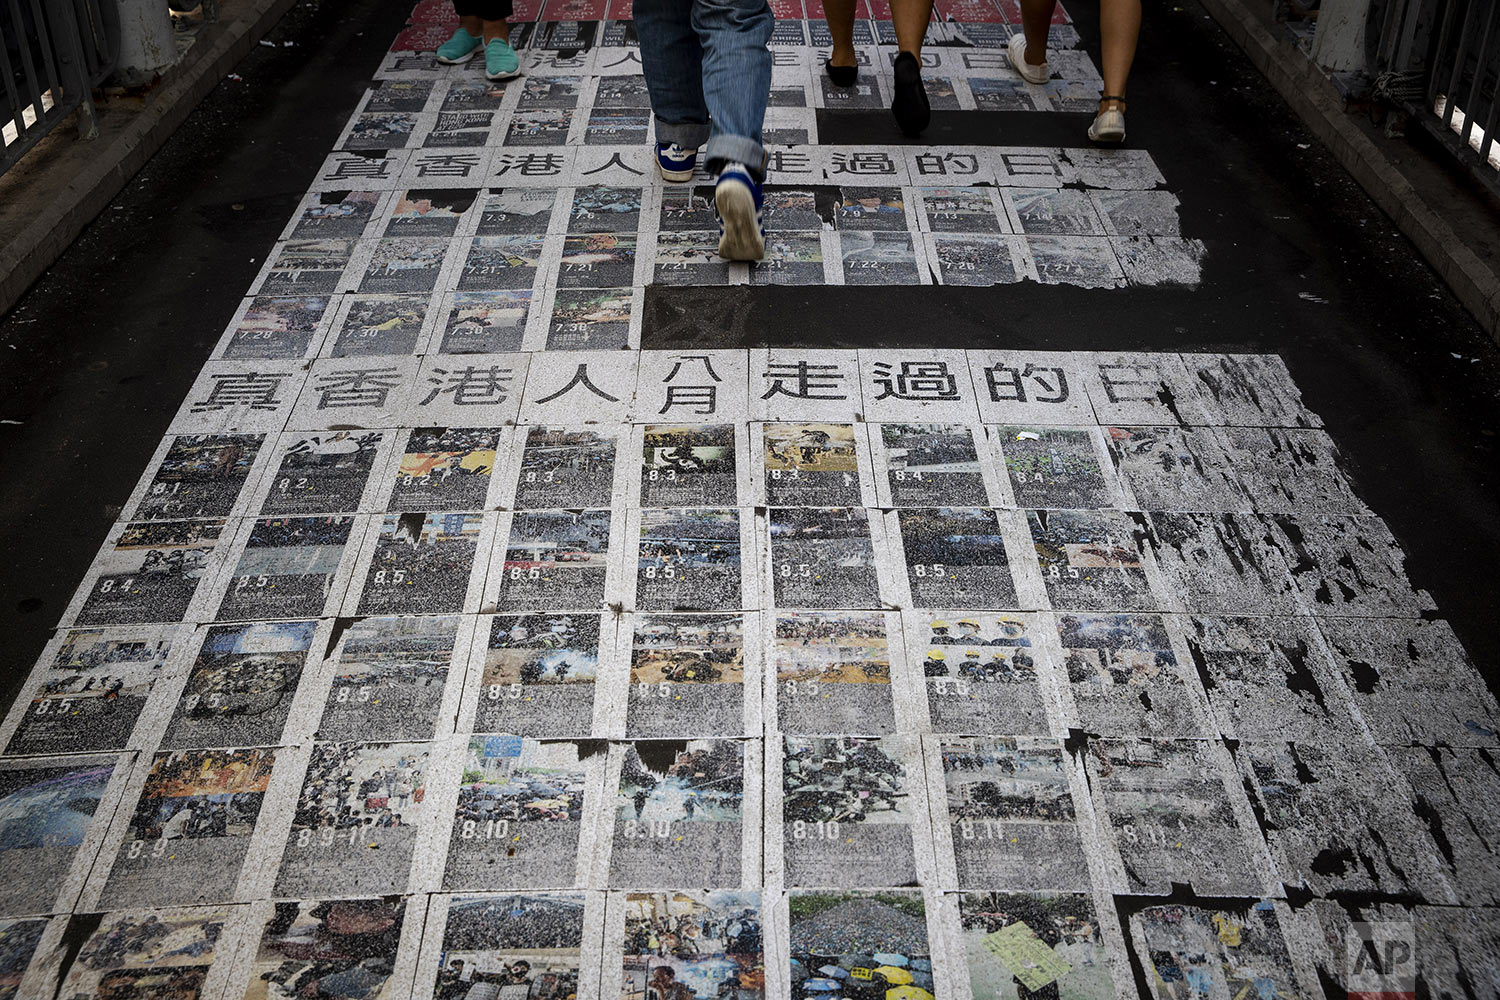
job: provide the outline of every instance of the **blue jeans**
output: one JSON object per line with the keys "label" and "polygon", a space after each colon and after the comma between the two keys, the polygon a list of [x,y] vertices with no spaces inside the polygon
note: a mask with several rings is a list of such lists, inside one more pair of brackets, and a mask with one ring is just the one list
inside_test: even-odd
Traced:
{"label": "blue jeans", "polygon": [[696,150],[707,140],[706,165],[714,172],[730,162],[745,164],[759,180],[764,174],[765,153],[760,140],[771,80],[772,58],[768,48],[774,21],[767,0],[636,0],[633,15],[640,43],[641,60],[655,116],[657,140]]}

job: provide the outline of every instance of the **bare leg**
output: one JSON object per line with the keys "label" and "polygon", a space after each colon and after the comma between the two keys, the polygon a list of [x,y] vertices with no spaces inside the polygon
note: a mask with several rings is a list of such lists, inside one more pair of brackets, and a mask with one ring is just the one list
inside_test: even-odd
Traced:
{"label": "bare leg", "polygon": [[856,0],[825,0],[824,9],[833,45],[829,62],[835,67],[855,67],[857,60],[852,38],[856,9]]}
{"label": "bare leg", "polygon": [[492,21],[483,20],[477,16],[466,16],[460,18],[460,27],[474,37],[481,37],[486,44],[497,37],[509,43],[511,27],[506,20]]}
{"label": "bare leg", "polygon": [[[1135,54],[1142,16],[1141,0],[1101,0],[1102,72],[1105,94],[1122,98],[1126,95],[1127,82]],[[1100,110],[1124,109],[1121,101],[1101,101]]]}
{"label": "bare leg", "polygon": [[891,109],[900,130],[909,137],[917,137],[930,123],[930,103],[921,78],[921,52],[926,30],[931,17],[933,0],[892,0],[892,13],[899,51],[893,65],[894,75],[894,96]]}
{"label": "bare leg", "polygon": [[925,34],[932,15],[933,0],[891,0],[892,15],[899,51],[911,53],[919,59]]}
{"label": "bare leg", "polygon": [[1049,29],[1056,5],[1056,0],[1020,0],[1024,35],[1026,40],[1025,61],[1031,65],[1039,65],[1046,61],[1046,53]]}
{"label": "bare leg", "polygon": [[498,37],[509,44],[511,27],[507,21],[503,20],[495,21],[482,21],[483,38],[486,44]]}

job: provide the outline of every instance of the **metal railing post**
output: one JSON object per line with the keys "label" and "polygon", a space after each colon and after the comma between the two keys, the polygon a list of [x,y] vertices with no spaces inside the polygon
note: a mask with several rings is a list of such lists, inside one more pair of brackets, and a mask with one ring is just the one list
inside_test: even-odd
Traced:
{"label": "metal railing post", "polygon": [[115,65],[115,32],[96,0],[0,0],[0,75],[4,80],[3,144],[0,148],[0,173],[14,164],[58,123],[77,110],[80,137],[91,138],[98,135],[98,122],[91,91]]}

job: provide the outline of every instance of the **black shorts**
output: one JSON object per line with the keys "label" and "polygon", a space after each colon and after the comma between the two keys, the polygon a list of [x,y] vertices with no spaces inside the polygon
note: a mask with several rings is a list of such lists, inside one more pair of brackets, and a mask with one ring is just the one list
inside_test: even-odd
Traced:
{"label": "black shorts", "polygon": [[486,21],[497,21],[507,19],[513,12],[513,0],[454,0],[454,9],[460,17],[471,17],[476,16]]}

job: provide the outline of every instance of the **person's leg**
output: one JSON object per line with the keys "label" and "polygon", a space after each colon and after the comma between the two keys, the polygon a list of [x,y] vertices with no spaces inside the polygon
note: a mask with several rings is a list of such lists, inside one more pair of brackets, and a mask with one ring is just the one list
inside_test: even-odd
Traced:
{"label": "person's leg", "polygon": [[827,64],[830,76],[837,85],[851,86],[857,80],[857,58],[853,45],[853,25],[856,15],[856,0],[824,0],[824,10],[832,42],[832,51]]}
{"label": "person's leg", "polygon": [[475,0],[454,0],[454,9],[459,18],[459,26],[452,37],[437,48],[436,55],[439,62],[450,64],[464,63],[482,48],[483,20],[478,14]]}
{"label": "person's leg", "polygon": [[513,12],[513,0],[465,0],[472,8],[480,23],[480,32],[486,44],[497,38],[509,43],[511,29],[507,19]]}
{"label": "person's leg", "polygon": [[763,176],[765,153],[760,141],[771,80],[772,58],[768,48],[774,21],[767,0],[697,0],[692,5],[692,25],[702,46],[701,92],[713,125],[708,141],[707,164],[711,170],[731,162],[747,166],[758,182]]}
{"label": "person's leg", "polygon": [[511,32],[511,27],[507,20],[481,20],[481,28],[483,40],[486,44],[494,39],[498,38],[509,44]]}
{"label": "person's leg", "polygon": [[767,165],[761,138],[771,79],[772,59],[768,46],[774,22],[767,0],[694,0],[691,19],[702,46],[702,89],[713,122],[706,152],[708,170],[718,173],[714,198],[721,225],[718,255],[731,260],[757,260],[765,255],[762,221],[763,197],[761,185]]}
{"label": "person's leg", "polygon": [[[459,28],[468,38],[457,35],[438,50],[440,62],[463,61],[475,49],[482,47],[485,51],[487,76],[493,79],[503,79],[519,73],[519,60],[509,46],[510,26],[506,19],[513,13],[513,0],[454,0],[455,11],[459,14]],[[497,39],[505,44],[493,52],[489,50],[489,44]],[[471,45],[470,38],[479,41],[477,46]]]}
{"label": "person's leg", "polygon": [[892,112],[901,131],[908,136],[918,136],[930,121],[930,106],[921,77],[921,49],[931,17],[933,0],[892,0],[891,7],[899,51],[894,64],[894,92]]}
{"label": "person's leg", "polygon": [[934,0],[891,0],[892,17],[899,51],[912,53],[919,61],[926,31],[931,20]]}
{"label": "person's leg", "polygon": [[[1102,71],[1104,94],[1111,98],[1125,98],[1128,78],[1136,51],[1142,16],[1141,0],[1101,0]],[[1101,100],[1100,110],[1123,110],[1123,100]]]}
{"label": "person's leg", "polygon": [[1026,42],[1025,61],[1031,65],[1038,66],[1045,63],[1048,35],[1057,0],[1020,0],[1024,35]]}
{"label": "person's leg", "polygon": [[633,14],[640,45],[641,59],[655,120],[657,142],[674,144],[687,150],[697,150],[709,136],[709,112],[704,96],[703,52],[692,22],[693,0],[637,0]]}

